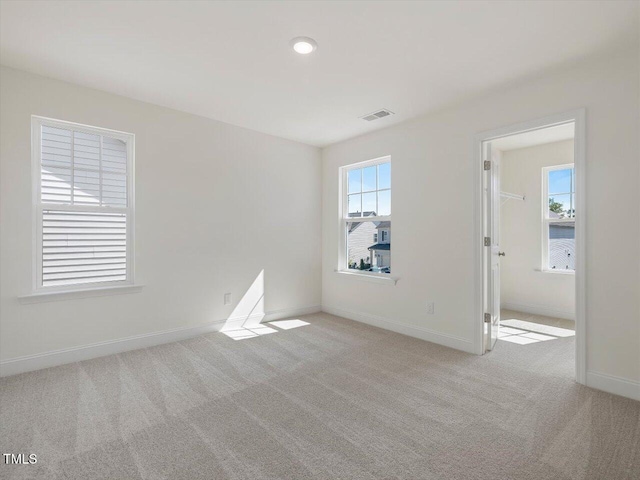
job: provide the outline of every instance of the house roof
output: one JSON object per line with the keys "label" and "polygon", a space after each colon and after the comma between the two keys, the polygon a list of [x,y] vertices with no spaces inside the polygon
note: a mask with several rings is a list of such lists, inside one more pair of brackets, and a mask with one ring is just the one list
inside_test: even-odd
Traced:
{"label": "house roof", "polygon": [[379,243],[367,248],[370,250],[385,250],[389,251],[390,249],[390,244],[383,244]]}
{"label": "house roof", "polygon": [[[348,216],[355,219],[355,221],[350,221],[348,231],[350,233],[357,229],[360,225],[368,222],[365,217],[377,215],[375,211],[368,211],[364,213],[362,218],[359,213],[352,213]],[[391,228],[390,221],[386,221],[378,222],[373,221],[376,229],[383,228]]]}

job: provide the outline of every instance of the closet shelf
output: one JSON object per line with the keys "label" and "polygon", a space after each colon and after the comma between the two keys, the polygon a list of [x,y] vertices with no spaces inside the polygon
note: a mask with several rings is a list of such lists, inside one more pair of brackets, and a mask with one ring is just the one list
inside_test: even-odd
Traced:
{"label": "closet shelf", "polygon": [[506,199],[511,199],[523,201],[525,200],[525,196],[511,193],[507,192],[500,192],[500,194],[501,198]]}

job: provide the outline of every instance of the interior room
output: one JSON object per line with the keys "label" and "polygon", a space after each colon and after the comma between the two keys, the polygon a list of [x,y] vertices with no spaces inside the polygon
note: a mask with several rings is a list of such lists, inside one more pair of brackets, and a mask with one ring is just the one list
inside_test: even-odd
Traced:
{"label": "interior room", "polygon": [[492,140],[492,147],[498,150],[500,157],[500,248],[502,255],[500,262],[500,326],[499,339],[522,345],[553,340],[562,340],[567,349],[575,349],[573,342],[575,334],[575,267],[576,251],[575,224],[576,212],[575,163],[575,124],[568,123]]}
{"label": "interior room", "polygon": [[640,477],[640,3],[636,1],[270,1],[0,0],[0,479],[437,479],[634,480]]}

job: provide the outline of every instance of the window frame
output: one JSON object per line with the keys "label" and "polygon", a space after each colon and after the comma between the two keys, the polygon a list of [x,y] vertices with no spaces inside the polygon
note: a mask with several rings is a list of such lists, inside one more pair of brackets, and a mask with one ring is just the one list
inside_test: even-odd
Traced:
{"label": "window frame", "polygon": [[[355,170],[387,163],[392,163],[390,154],[369,160],[343,166],[339,168],[339,222],[338,263],[336,272],[357,276],[368,277],[385,281],[391,281],[394,285],[397,280],[386,273],[357,271],[348,268],[347,261],[348,256],[347,251],[348,245],[347,240],[348,232],[347,223],[352,222],[376,222],[387,221],[391,222],[391,215],[380,215],[365,217],[349,217],[348,196],[348,171]],[[380,190],[376,189],[375,192],[384,191],[389,191],[392,199],[392,186]]]}
{"label": "window frame", "polygon": [[[575,270],[550,269],[549,265],[549,231],[552,224],[576,224],[575,209],[576,184],[575,177],[575,163],[569,163],[567,164],[555,165],[542,168],[542,242],[541,271],[545,273],[550,273],[568,275],[575,274]],[[551,219],[549,216],[549,176],[550,172],[560,170],[565,170],[572,169],[571,184],[571,191],[563,194],[569,194],[571,198],[571,205],[573,210],[573,217],[557,219]]]}
{"label": "window frame", "polygon": [[[32,250],[33,265],[32,274],[32,295],[74,292],[116,290],[123,287],[134,286],[135,266],[135,134],[39,116],[31,115],[32,195]],[[126,186],[127,200],[127,207],[56,204],[41,202],[42,172],[41,165],[42,147],[42,126],[68,129],[82,133],[107,136],[122,141],[126,144],[127,156]],[[43,286],[43,258],[42,254],[43,214],[45,210],[81,212],[122,213],[126,214],[126,279],[124,280],[66,285]]]}

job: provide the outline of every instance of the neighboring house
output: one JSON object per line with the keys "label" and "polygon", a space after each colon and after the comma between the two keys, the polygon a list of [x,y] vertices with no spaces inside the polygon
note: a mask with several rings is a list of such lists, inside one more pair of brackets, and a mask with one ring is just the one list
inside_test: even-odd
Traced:
{"label": "neighboring house", "polygon": [[375,222],[358,222],[351,224],[348,230],[348,261],[350,268],[360,268],[361,259],[364,264],[370,264],[370,254],[369,247],[376,242],[377,231]]}
{"label": "neighboring house", "polygon": [[[391,227],[390,222],[358,222],[351,224],[348,230],[348,260],[349,268],[359,269],[362,261],[367,269],[372,268],[390,268],[390,231]],[[365,212],[363,216],[375,216],[375,212]]]}
{"label": "neighboring house", "polygon": [[[565,223],[549,223],[549,268],[560,270],[575,270],[575,222],[569,222]],[[562,219],[567,218],[567,214],[563,212],[559,214],[550,210],[549,215],[549,219]]]}
{"label": "neighboring house", "polygon": [[561,270],[575,270],[575,224],[571,223],[565,223],[549,224],[549,268]]}
{"label": "neighboring house", "polygon": [[377,227],[376,243],[368,248],[371,253],[371,257],[373,260],[372,267],[383,268],[390,268],[390,260],[391,252],[390,237],[391,227],[390,222],[378,222]]}

